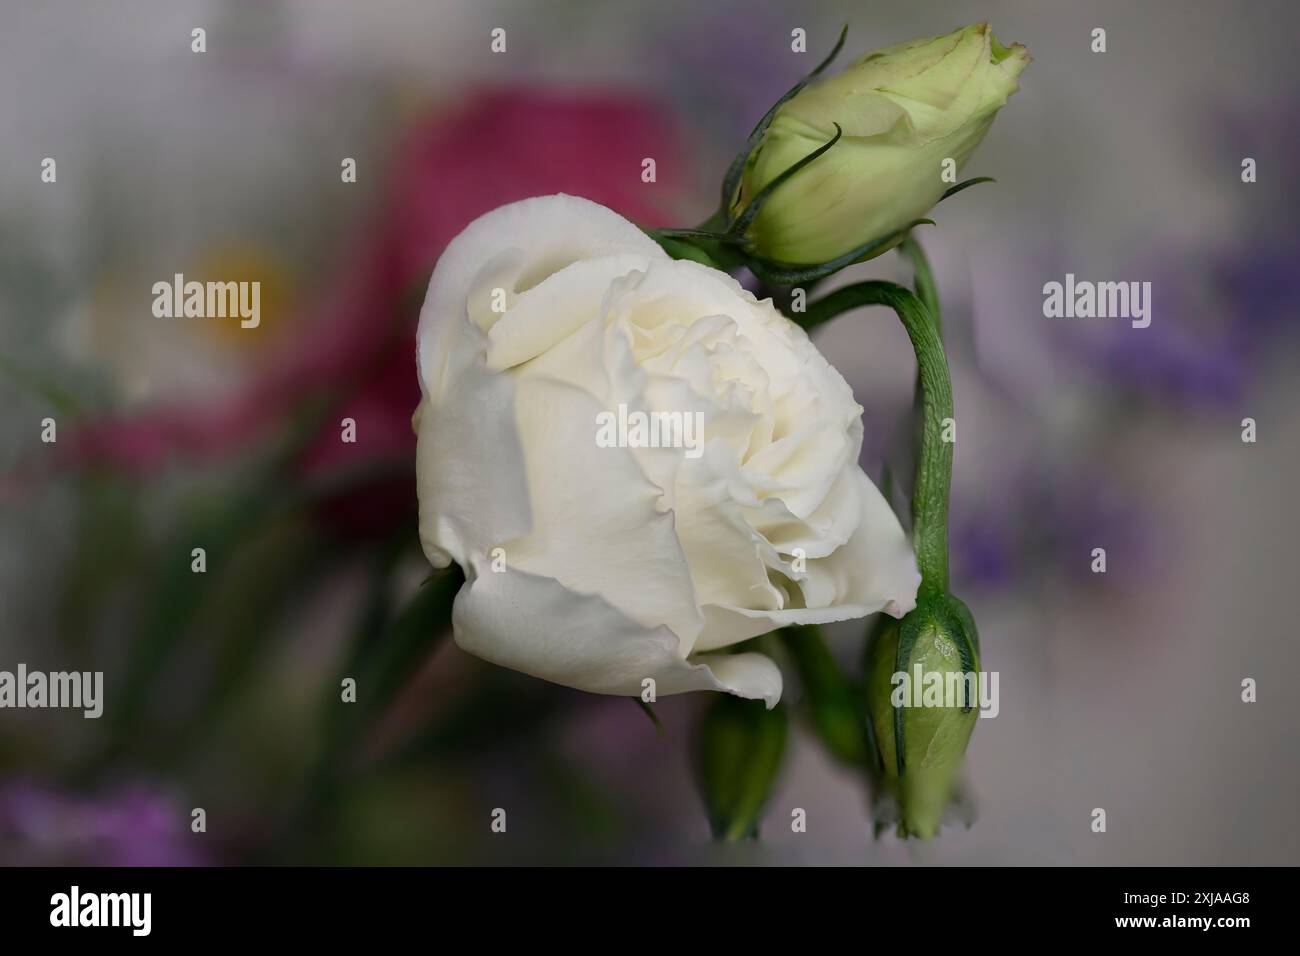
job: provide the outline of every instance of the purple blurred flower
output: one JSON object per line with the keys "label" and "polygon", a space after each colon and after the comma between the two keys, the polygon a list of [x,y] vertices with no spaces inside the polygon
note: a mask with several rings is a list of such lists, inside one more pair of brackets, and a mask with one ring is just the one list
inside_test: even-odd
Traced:
{"label": "purple blurred flower", "polygon": [[130,785],[96,796],[78,795],[21,779],[0,787],[0,860],[9,865],[170,866],[189,866],[204,863],[203,854],[191,845],[188,813],[165,795],[142,785]]}
{"label": "purple blurred flower", "polygon": [[[1032,470],[1007,480],[1008,492],[995,501],[955,502],[950,536],[954,578],[969,592],[1013,587],[1044,571],[1069,575],[1086,584],[1089,580],[1092,548],[1105,546],[1109,560],[1119,560],[1126,568],[1149,570],[1156,558],[1158,523],[1144,501],[1128,498],[1116,480],[1096,472],[1063,476]],[[1121,578],[1127,581],[1141,581],[1143,576],[1139,572]]]}
{"label": "purple blurred flower", "polygon": [[1228,326],[1228,342],[1235,350],[1254,355],[1266,351],[1270,342],[1282,335],[1294,335],[1297,331],[1297,319],[1300,315],[1300,272],[1295,264],[1300,260],[1300,247],[1293,235],[1284,240],[1272,240],[1259,237],[1241,247],[1234,247],[1229,255],[1220,257],[1211,267],[1225,307],[1230,308],[1234,319]]}
{"label": "purple blurred flower", "polygon": [[[1210,410],[1237,403],[1280,348],[1293,348],[1300,329],[1300,246],[1292,224],[1300,210],[1300,195],[1289,176],[1246,187],[1242,203],[1255,203],[1250,229],[1199,247],[1175,250],[1156,266],[1155,314],[1150,327],[1136,334],[1118,323],[1102,341],[1080,349],[1086,364],[1103,380],[1160,401]],[[1295,103],[1265,102],[1252,111],[1225,105],[1209,107],[1216,120],[1207,126],[1204,119],[1205,104],[1199,104],[1195,127],[1215,130],[1216,166],[1236,168],[1242,156],[1256,157],[1262,168],[1277,168],[1300,147],[1300,122],[1278,122],[1278,116],[1295,116]]]}
{"label": "purple blurred flower", "polygon": [[1294,267],[1300,247],[1288,240],[1255,240],[1204,253],[1186,249],[1176,263],[1157,271],[1151,326],[1135,331],[1124,322],[1113,322],[1099,337],[1095,326],[1077,335],[1068,354],[1077,355],[1095,378],[1136,395],[1179,407],[1213,410],[1239,402],[1277,348],[1293,344],[1300,304],[1300,277]]}

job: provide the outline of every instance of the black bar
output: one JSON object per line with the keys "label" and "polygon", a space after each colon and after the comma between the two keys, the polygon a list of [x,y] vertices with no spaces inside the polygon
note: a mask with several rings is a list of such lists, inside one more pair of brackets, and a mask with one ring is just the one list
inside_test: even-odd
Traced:
{"label": "black bar", "polygon": [[[7,942],[69,940],[94,944],[143,938],[208,945],[284,939],[303,944],[374,943],[377,939],[421,939],[429,946],[454,945],[469,932],[494,943],[513,935],[539,943],[600,939],[611,945],[661,945],[688,927],[735,941],[779,930],[810,938],[831,927],[850,932],[866,950],[887,939],[923,948],[965,938],[985,941],[1088,938],[1099,935],[1181,940],[1196,936],[1227,942],[1253,930],[1280,931],[1289,927],[1294,870],[1279,868],[1030,869],[1026,868],[776,869],[547,869],[304,868],[84,869],[0,869],[0,922]],[[119,911],[119,926],[55,926],[61,893],[70,905],[74,885],[84,914]],[[115,897],[103,911],[101,894],[149,894],[149,933],[136,937],[144,913]]]}

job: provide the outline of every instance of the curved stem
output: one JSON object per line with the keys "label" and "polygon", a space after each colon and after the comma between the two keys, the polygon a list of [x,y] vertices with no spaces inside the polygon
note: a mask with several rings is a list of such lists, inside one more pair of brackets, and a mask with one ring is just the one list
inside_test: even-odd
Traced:
{"label": "curved stem", "polygon": [[[899,254],[913,267],[913,288],[933,320],[937,332],[941,341],[944,333],[937,286],[928,258],[920,244],[913,235],[909,234],[898,247]],[[910,462],[916,462],[919,458],[923,435],[923,422],[921,417],[922,399],[922,385],[918,374],[914,383],[913,416],[910,455]]]}
{"label": "curved stem", "polygon": [[868,305],[884,305],[893,309],[904,325],[916,355],[922,391],[922,438],[912,496],[913,542],[922,579],[921,593],[943,594],[948,588],[948,512],[952,465],[952,443],[943,440],[945,421],[953,418],[953,398],[946,355],[933,318],[918,296],[901,285],[883,281],[866,281],[844,287],[809,305],[803,324],[807,330],[849,310]]}

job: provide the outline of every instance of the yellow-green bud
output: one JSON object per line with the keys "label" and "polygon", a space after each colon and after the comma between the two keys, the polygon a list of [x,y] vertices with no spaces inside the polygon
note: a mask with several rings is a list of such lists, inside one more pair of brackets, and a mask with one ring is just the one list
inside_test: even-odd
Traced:
{"label": "yellow-green bud", "polygon": [[[937,833],[953,794],[968,742],[979,715],[978,651],[963,635],[963,627],[954,617],[920,606],[901,621],[884,619],[871,636],[866,659],[866,706],[879,759],[878,768],[882,795],[897,805],[899,834],[927,839]],[[910,629],[915,639],[900,672],[899,642]],[[956,690],[956,696],[932,696],[936,683],[947,691]],[[901,768],[897,741],[901,730],[903,744]]]}
{"label": "yellow-green bud", "polygon": [[1002,46],[986,23],[966,27],[947,35],[905,43],[864,56],[842,72],[808,86],[781,107],[747,161],[738,195],[733,198],[733,216],[783,171],[832,139],[837,123],[844,133],[839,142],[774,190],[747,232],[754,251],[764,259],[793,264],[820,264],[899,231],[931,209],[954,183],[956,174],[984,137],[998,110],[1019,87],[1018,77],[1031,59],[1023,45]]}

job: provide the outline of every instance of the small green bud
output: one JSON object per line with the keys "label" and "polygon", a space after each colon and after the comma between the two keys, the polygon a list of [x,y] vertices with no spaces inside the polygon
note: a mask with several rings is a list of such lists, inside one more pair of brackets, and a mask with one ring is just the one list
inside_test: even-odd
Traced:
{"label": "small green bud", "polygon": [[729,695],[715,695],[699,725],[696,746],[696,766],[697,778],[714,837],[720,840],[733,841],[756,836],[763,811],[777,778],[788,732],[786,709],[780,705],[768,711],[762,700],[749,700]]}
{"label": "small green bud", "polygon": [[868,54],[839,73],[809,85],[781,106],[746,163],[738,195],[731,197],[733,217],[780,174],[842,132],[839,142],[773,191],[746,232],[755,252],[766,259],[793,264],[820,264],[892,234],[925,215],[956,181],[954,176],[980,143],[1006,99],[1019,88],[1018,77],[1031,59],[1023,45],[1004,46],[982,22],[942,36],[913,41]]}
{"label": "small green bud", "polygon": [[900,620],[881,618],[869,639],[866,655],[866,706],[876,752],[877,797],[897,804],[899,836],[932,837],[937,832],[954,793],[968,741],[979,716],[979,660],[977,644],[966,608],[949,595],[920,599],[917,608]]}

